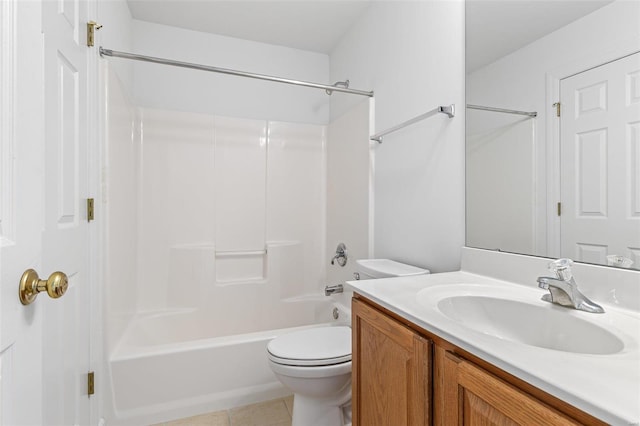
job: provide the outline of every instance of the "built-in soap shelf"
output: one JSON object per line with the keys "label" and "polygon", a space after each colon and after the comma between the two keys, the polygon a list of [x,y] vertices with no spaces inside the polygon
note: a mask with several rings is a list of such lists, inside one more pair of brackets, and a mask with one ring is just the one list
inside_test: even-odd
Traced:
{"label": "built-in soap shelf", "polygon": [[267,284],[272,285],[278,294],[284,299],[291,297],[298,296],[301,288],[300,284],[304,276],[303,248],[301,241],[276,240],[266,242],[264,249],[236,250],[224,250],[216,249],[215,254],[215,286],[220,287],[243,285],[260,285]]}
{"label": "built-in soap shelf", "polygon": [[[245,250],[221,250],[212,243],[197,243],[173,245],[170,249],[169,275],[172,282],[190,282],[198,287],[209,286],[223,287],[237,285],[259,285],[266,284],[270,281],[280,289],[282,298],[300,296],[300,283],[304,276],[304,249],[300,241],[268,241],[262,249],[256,248]],[[185,302],[187,306],[193,305],[194,301]],[[178,295],[172,295],[172,298],[178,297]]]}
{"label": "built-in soap shelf", "polygon": [[239,257],[250,256],[267,255],[267,250],[266,248],[263,250],[250,250],[244,251],[240,250],[232,251],[216,251],[216,257]]}
{"label": "built-in soap shelf", "polygon": [[244,284],[261,284],[267,282],[266,275],[266,256],[268,251],[266,246],[261,250],[252,249],[248,250],[216,250],[215,255],[215,279],[216,285],[220,286]]}

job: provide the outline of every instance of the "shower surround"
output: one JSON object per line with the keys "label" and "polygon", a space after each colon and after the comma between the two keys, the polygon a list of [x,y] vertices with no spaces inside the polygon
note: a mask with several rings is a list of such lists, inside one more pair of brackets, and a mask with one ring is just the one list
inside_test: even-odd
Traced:
{"label": "shower surround", "polygon": [[111,395],[117,424],[152,422],[214,409],[221,409],[282,395],[285,391],[269,370],[265,354],[267,341],[288,329],[330,321],[329,300],[321,292],[325,282],[325,173],[327,126],[246,119],[137,107],[128,98],[116,76],[105,68],[107,105],[106,170],[107,261],[105,296],[106,342],[111,380]]}
{"label": "shower surround", "polygon": [[[321,260],[324,229],[324,178],[323,156],[325,136],[325,126],[262,121],[140,108],[140,198],[138,295],[139,309],[146,310],[197,307],[201,303],[221,309],[229,309],[228,302],[215,297],[205,302],[202,297],[210,286],[218,292],[229,286],[259,286],[250,293],[258,297],[258,289],[275,280],[270,274],[287,275],[281,289],[271,288],[259,301],[264,304],[271,294],[278,299],[293,297],[318,291],[323,269]],[[267,267],[267,258],[281,247],[289,247],[286,258],[270,272]],[[186,288],[177,282],[190,283]]]}

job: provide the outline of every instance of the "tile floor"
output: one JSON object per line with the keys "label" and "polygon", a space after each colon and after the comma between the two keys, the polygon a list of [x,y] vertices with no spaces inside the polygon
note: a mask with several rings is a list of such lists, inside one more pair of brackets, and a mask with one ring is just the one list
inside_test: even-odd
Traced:
{"label": "tile floor", "polygon": [[158,424],[153,426],[291,426],[291,416],[293,404],[293,396],[264,402],[230,409],[172,421]]}

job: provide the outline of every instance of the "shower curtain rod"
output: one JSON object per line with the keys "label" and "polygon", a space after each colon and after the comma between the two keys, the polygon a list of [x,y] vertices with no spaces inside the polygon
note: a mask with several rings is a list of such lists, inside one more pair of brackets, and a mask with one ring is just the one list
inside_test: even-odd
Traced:
{"label": "shower curtain rod", "polygon": [[447,106],[439,106],[425,113],[415,117],[395,126],[370,136],[370,140],[382,143],[382,137],[386,135],[401,129],[415,123],[439,113],[445,114],[450,118],[455,117],[455,106],[456,105],[452,104]]}
{"label": "shower curtain rod", "polygon": [[499,108],[468,104],[465,106],[469,109],[473,109],[487,111],[512,114],[523,115],[531,117],[537,117],[537,112],[530,112],[514,110]]}
{"label": "shower curtain rod", "polygon": [[187,68],[232,75],[257,79],[320,89],[326,90],[329,95],[333,91],[370,97],[374,96],[373,91],[368,91],[353,89],[298,80],[284,78],[242,71],[179,61],[135,54],[107,49],[100,47],[99,52],[101,56],[105,56],[128,59]]}

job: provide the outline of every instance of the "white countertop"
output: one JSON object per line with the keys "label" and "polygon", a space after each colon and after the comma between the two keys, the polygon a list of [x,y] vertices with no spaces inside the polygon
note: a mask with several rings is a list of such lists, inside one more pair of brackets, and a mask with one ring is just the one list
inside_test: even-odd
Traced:
{"label": "white countertop", "polygon": [[602,305],[606,312],[602,314],[593,314],[560,307],[566,314],[599,324],[622,338],[625,345],[623,350],[614,354],[600,355],[566,352],[536,347],[503,339],[472,330],[446,317],[434,306],[419,302],[417,295],[421,290],[437,286],[459,284],[484,284],[494,286],[505,286],[505,292],[513,286],[517,286],[518,293],[532,298],[529,303],[551,304],[539,300],[545,291],[536,287],[517,284],[467,272],[455,272],[400,278],[354,281],[347,282],[347,288],[367,298],[406,319],[478,357],[600,419],[614,425],[640,425],[640,351],[638,345],[640,338],[640,314],[636,311],[593,301]]}

